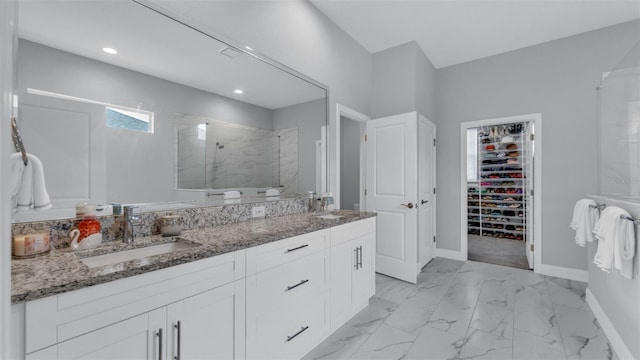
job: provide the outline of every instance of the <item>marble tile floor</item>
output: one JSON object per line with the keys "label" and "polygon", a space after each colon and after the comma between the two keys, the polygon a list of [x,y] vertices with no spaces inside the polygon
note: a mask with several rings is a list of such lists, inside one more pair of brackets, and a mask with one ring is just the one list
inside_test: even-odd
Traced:
{"label": "marble tile floor", "polygon": [[419,276],[418,284],[413,285],[376,273],[376,293],[368,306],[303,358],[307,359],[489,359],[595,359],[600,360],[617,358],[593,314],[585,302],[585,283],[538,275],[531,271],[471,261],[463,262],[436,257],[425,267]]}

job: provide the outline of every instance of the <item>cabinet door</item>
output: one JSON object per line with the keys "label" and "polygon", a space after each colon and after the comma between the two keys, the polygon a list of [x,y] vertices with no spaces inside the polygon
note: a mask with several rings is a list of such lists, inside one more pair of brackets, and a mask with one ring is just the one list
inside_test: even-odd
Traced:
{"label": "cabinet door", "polygon": [[168,338],[168,347],[169,351],[167,358],[184,360],[193,359],[234,359],[235,326],[234,319],[236,304],[234,282],[191,297],[168,306],[168,319],[167,328],[170,334]]}
{"label": "cabinet door", "polygon": [[158,331],[163,325],[165,321],[166,310],[163,308],[152,312],[140,315],[58,344],[58,359],[132,359],[149,360],[162,359],[160,351],[162,344]]}
{"label": "cabinet door", "polygon": [[352,276],[352,301],[353,305],[358,306],[363,304],[367,304],[369,298],[374,295],[375,291],[374,262],[373,250],[374,238],[374,234],[369,234],[353,240],[352,246],[356,250],[357,258],[357,266],[354,266]]}
{"label": "cabinet door", "polygon": [[331,286],[331,328],[335,330],[339,326],[341,325],[352,316],[352,273],[355,269],[357,253],[352,241],[350,241],[331,247],[331,278],[330,282]]}

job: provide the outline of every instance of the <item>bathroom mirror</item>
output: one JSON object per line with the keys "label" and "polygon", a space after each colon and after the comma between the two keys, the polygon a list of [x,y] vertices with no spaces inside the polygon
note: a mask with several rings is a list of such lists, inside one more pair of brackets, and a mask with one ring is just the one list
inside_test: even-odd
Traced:
{"label": "bathroom mirror", "polygon": [[[327,178],[326,161],[327,92],[324,86],[281,65],[211,36],[205,31],[188,26],[137,1],[20,1],[18,61],[19,121],[26,150],[42,160],[48,190],[54,208],[34,216],[39,219],[57,218],[60,210],[67,216],[76,203],[154,203],[222,200],[221,193],[226,190],[240,190],[245,198],[264,201],[264,191],[275,187],[284,196],[312,190],[322,190]],[[33,219],[27,214],[18,214],[13,221],[26,221]]]}

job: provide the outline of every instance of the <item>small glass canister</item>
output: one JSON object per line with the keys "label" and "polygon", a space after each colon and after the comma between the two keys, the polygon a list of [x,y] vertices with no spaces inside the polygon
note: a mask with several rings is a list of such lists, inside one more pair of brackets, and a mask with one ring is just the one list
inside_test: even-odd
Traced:
{"label": "small glass canister", "polygon": [[162,235],[166,237],[179,235],[181,233],[182,227],[183,222],[181,216],[172,214],[161,216],[159,220],[160,224],[160,231]]}
{"label": "small glass canister", "polygon": [[30,234],[13,235],[13,249],[12,253],[14,258],[29,258],[50,252],[50,233],[32,233]]}

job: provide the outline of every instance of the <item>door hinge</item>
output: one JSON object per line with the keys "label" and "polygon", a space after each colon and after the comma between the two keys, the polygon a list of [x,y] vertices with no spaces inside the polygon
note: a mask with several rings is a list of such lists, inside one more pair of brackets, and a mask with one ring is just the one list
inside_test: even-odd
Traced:
{"label": "door hinge", "polygon": [[530,192],[530,196],[534,196],[534,189],[531,189]]}
{"label": "door hinge", "polygon": [[435,148],[436,144],[436,138],[434,138],[433,141],[433,145]]}
{"label": "door hinge", "polygon": [[530,251],[533,252],[534,252],[534,244],[530,244]]}
{"label": "door hinge", "polygon": [[365,143],[368,139],[367,134],[365,134],[364,137],[364,138]]}
{"label": "door hinge", "polygon": [[535,136],[533,135],[535,134],[530,134],[530,140],[533,141],[534,141]]}
{"label": "door hinge", "polygon": [[436,237],[434,234],[433,239],[434,244],[436,241]]}
{"label": "door hinge", "polygon": [[436,194],[436,189],[434,186],[433,190],[433,194]]}
{"label": "door hinge", "polygon": [[364,195],[367,196],[367,189],[364,189]]}

